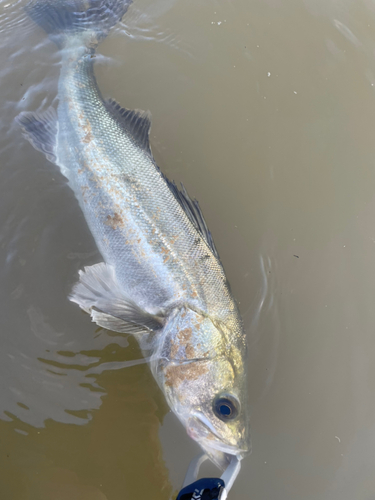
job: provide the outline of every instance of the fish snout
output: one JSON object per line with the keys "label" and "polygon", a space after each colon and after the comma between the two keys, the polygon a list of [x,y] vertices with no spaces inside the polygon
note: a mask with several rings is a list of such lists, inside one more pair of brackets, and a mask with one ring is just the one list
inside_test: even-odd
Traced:
{"label": "fish snout", "polygon": [[193,440],[197,441],[210,459],[219,469],[224,470],[229,464],[234,455],[238,460],[242,460],[245,456],[249,455],[251,451],[250,447],[245,440],[240,439],[240,442],[234,444],[218,435],[213,426],[203,415],[196,414],[188,419],[186,430],[188,434]]}

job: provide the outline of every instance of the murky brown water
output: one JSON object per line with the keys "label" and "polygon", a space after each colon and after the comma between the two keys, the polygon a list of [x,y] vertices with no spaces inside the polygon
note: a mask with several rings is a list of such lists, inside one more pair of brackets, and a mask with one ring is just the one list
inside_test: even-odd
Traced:
{"label": "murky brown water", "polygon": [[[153,115],[152,146],[157,161],[167,176],[183,183],[200,202],[246,321],[250,348],[249,371],[253,448],[230,494],[230,499],[321,500],[371,500],[375,498],[375,41],[375,4],[370,0],[241,0],[231,1],[136,0],[124,21],[101,46],[96,73],[102,90],[129,108],[150,109]],[[0,498],[23,500],[71,500],[170,499],[181,486],[187,465],[198,449],[169,411],[146,365],[136,361],[142,358],[135,341],[100,330],[66,298],[80,267],[98,262],[99,255],[76,202],[60,173],[25,141],[12,120],[22,110],[33,110],[55,99],[59,64],[57,49],[22,13],[24,2],[0,1],[0,90],[1,94],[0,245],[1,348],[0,355]]]}

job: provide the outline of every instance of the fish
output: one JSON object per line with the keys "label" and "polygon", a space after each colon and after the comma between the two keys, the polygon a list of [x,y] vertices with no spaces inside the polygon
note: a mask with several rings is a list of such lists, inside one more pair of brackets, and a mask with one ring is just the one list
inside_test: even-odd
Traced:
{"label": "fish", "polygon": [[247,387],[247,346],[243,323],[212,237],[197,201],[189,196],[184,186],[179,187],[164,175],[154,160],[149,140],[151,117],[148,111],[127,109],[111,98],[104,98],[97,84],[94,72],[95,52],[99,44],[122,18],[131,4],[131,0],[32,0],[24,7],[31,19],[44,30],[59,49],[61,56],[61,70],[58,82],[58,105],[41,112],[24,111],[18,115],[17,121],[26,139],[52,163],[58,166],[73,190],[103,260],[82,270],[69,298],[91,316],[91,320],[104,329],[134,335],[169,406],[184,426],[189,436],[196,441],[218,469],[224,470],[235,456],[240,461],[251,452]]}

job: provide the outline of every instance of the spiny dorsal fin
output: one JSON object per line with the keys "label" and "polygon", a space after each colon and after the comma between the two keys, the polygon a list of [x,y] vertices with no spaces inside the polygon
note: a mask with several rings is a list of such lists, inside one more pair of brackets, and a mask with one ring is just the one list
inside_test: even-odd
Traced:
{"label": "spiny dorsal fin", "polygon": [[[149,141],[149,136],[151,124],[151,113],[139,110],[131,110],[121,107],[113,98],[106,101],[108,108],[126,130],[136,141],[138,145],[144,149],[152,156]],[[204,239],[216,257],[219,258],[219,256],[210,232],[205,221],[197,200],[192,200],[181,182],[181,190],[179,190],[175,183],[170,181],[167,177],[162,174],[176,199],[194,226]]]}
{"label": "spiny dorsal fin", "polygon": [[192,200],[189,196],[183,184],[181,182],[181,189],[178,189],[175,183],[171,181],[165,177],[166,180],[170,189],[179,203],[194,226],[204,239],[212,251],[215,256],[219,259],[219,256],[216,248],[211,234],[208,228],[198,202],[196,199]]}
{"label": "spiny dorsal fin", "polygon": [[114,99],[108,99],[106,102],[107,107],[130,135],[131,135],[137,144],[148,153],[151,155],[151,150],[149,142],[149,136],[151,125],[151,114],[149,111],[133,110],[121,107]]}

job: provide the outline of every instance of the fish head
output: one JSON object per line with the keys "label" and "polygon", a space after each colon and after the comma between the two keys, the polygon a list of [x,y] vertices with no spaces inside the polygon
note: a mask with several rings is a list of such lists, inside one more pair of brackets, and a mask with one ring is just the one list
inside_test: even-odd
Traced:
{"label": "fish head", "polygon": [[190,327],[180,328],[180,343],[177,334],[174,338],[173,347],[174,355],[169,358],[163,369],[163,388],[170,406],[186,428],[188,435],[198,443],[216,466],[224,471],[233,456],[240,460],[249,454],[251,450],[246,383],[246,346],[243,336],[234,335],[228,342],[229,331],[223,333],[222,328],[207,318],[200,318],[199,329],[194,329],[197,325],[196,321],[190,322]]}
{"label": "fish head", "polygon": [[246,392],[242,378],[238,373],[234,377],[233,365],[228,359],[220,357],[216,359],[210,360],[206,377],[201,377],[199,388],[195,387],[196,393],[195,404],[190,407],[188,417],[186,421],[186,429],[189,436],[198,442],[214,464],[224,471],[233,456],[240,460],[250,453],[251,449],[249,424]]}
{"label": "fish head", "polygon": [[189,436],[199,443],[202,448],[214,464],[219,468],[223,470],[229,465],[230,461],[234,455],[239,461],[249,454],[251,450],[249,439],[249,431],[247,422],[241,414],[241,404],[239,399],[235,394],[228,392],[224,392],[212,397],[210,401],[204,401],[200,407],[193,410],[190,415],[187,421],[186,429]]}

